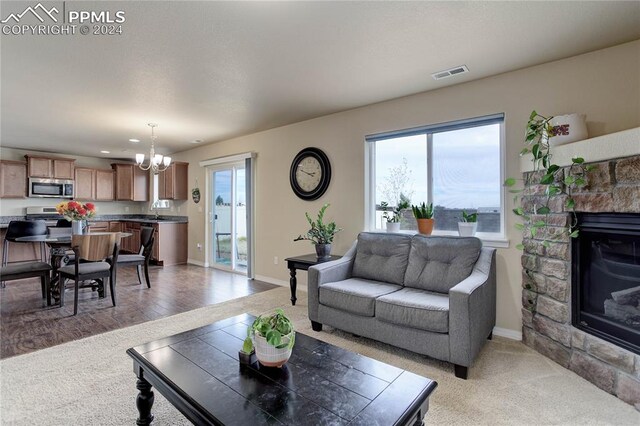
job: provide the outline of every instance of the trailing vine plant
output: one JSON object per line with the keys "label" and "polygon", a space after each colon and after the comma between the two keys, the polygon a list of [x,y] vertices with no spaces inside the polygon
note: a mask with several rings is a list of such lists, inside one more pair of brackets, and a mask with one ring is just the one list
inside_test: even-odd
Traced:
{"label": "trailing vine plant", "polygon": [[[514,226],[523,233],[523,242],[517,245],[517,249],[524,249],[524,240],[528,238],[534,239],[542,235],[542,244],[545,248],[550,246],[549,214],[553,213],[550,204],[553,197],[565,196],[564,205],[564,211],[569,212],[571,217],[569,224],[561,228],[561,235],[565,234],[572,238],[578,237],[577,218],[575,210],[576,203],[573,194],[575,190],[586,185],[586,175],[593,167],[585,164],[582,157],[572,158],[572,164],[567,167],[560,167],[552,162],[552,154],[549,140],[554,134],[554,128],[551,124],[552,116],[546,117],[539,114],[534,110],[530,115],[527,125],[525,136],[526,147],[520,152],[520,156],[531,155],[534,167],[532,172],[524,173],[523,179],[507,178],[504,184],[514,196],[515,207],[512,211],[522,219],[522,223],[518,223]],[[523,188],[515,188],[519,180],[523,181]],[[535,191],[537,185],[544,191]]]}

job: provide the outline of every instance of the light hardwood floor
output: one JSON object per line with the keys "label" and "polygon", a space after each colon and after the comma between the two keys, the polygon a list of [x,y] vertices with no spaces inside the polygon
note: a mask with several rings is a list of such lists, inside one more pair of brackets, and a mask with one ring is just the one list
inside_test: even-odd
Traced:
{"label": "light hardwood floor", "polygon": [[252,281],[241,275],[190,265],[150,267],[151,288],[138,284],[134,267],[118,269],[117,288],[117,306],[113,308],[110,296],[99,299],[97,293],[88,288],[80,290],[78,316],[73,316],[73,288],[67,289],[65,308],[56,306],[47,307],[41,296],[39,279],[32,279],[6,282],[6,288],[0,290],[0,358],[6,358],[101,333],[161,318],[271,289],[278,286],[258,281]]}

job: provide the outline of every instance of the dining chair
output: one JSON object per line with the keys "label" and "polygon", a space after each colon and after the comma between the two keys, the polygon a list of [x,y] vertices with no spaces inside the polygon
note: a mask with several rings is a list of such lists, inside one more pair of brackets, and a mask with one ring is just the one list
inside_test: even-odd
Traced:
{"label": "dining chair", "polygon": [[[75,255],[74,263],[57,269],[60,288],[60,307],[64,306],[66,279],[73,279],[75,284],[74,303],[74,315],[77,315],[79,288],[87,288],[98,289],[99,298],[106,297],[106,288],[105,281],[108,281],[113,306],[116,306],[116,272],[120,238],[120,234],[116,232],[110,232],[79,235],[73,235],[71,244]],[[80,282],[91,282],[85,285],[80,285]],[[110,257],[114,260],[111,263],[107,261]]]}
{"label": "dining chair", "polygon": [[151,288],[148,269],[149,263],[153,248],[154,240],[154,228],[150,227],[143,227],[141,229],[141,245],[138,254],[126,254],[118,256],[117,263],[121,266],[136,266],[139,284],[142,284],[142,270],[144,267],[144,274],[146,282],[148,288]]}
{"label": "dining chair", "polygon": [[50,283],[50,272],[52,269],[51,265],[45,262],[39,261],[32,261],[28,262],[14,263],[0,267],[0,278],[3,282],[28,278],[39,277],[41,281],[42,298],[46,298],[48,307],[51,305]]}
{"label": "dining chair", "polygon": [[[47,226],[45,220],[36,220],[24,221],[10,221],[7,228],[3,242],[2,267],[6,266],[9,262],[9,243],[21,243],[15,240],[20,237],[47,235]],[[40,261],[46,261],[47,259],[45,244],[40,242]],[[3,289],[5,285],[4,279],[0,284]]]}

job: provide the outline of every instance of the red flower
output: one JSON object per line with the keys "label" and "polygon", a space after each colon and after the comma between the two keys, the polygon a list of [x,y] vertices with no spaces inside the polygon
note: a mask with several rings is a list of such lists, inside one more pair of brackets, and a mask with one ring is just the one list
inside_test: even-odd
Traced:
{"label": "red flower", "polygon": [[85,208],[91,211],[94,211],[95,210],[95,206],[94,204],[89,202],[85,204]]}
{"label": "red flower", "polygon": [[79,207],[78,209],[77,207],[77,212],[80,216],[84,216],[87,212],[83,207]]}

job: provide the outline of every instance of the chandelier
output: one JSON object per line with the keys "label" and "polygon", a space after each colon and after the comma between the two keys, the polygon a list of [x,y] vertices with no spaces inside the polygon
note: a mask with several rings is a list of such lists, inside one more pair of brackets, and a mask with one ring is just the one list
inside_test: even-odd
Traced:
{"label": "chandelier", "polygon": [[140,153],[136,154],[136,162],[140,169],[145,171],[150,170],[154,174],[165,171],[169,166],[171,162],[171,157],[161,155],[155,153],[155,144],[157,137],[154,132],[155,127],[157,127],[157,123],[148,123],[148,125],[151,129],[151,145],[149,157],[149,162],[146,166],[143,164],[145,160],[145,154]]}

